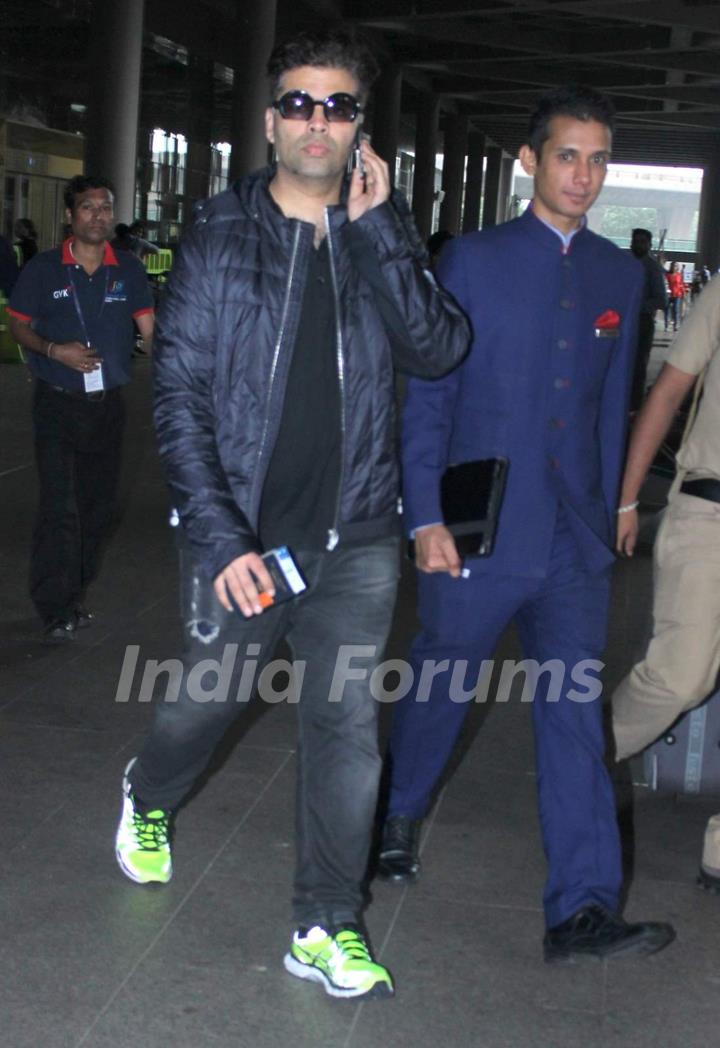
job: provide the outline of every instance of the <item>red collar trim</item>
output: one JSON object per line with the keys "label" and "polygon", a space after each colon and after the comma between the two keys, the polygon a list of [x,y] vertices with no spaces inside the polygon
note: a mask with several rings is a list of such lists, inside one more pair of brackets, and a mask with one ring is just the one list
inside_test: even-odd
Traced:
{"label": "red collar trim", "polygon": [[[61,250],[62,254],[61,256],[62,264],[67,265],[78,265],[77,259],[73,255],[71,251],[71,245],[74,241],[74,237],[69,237],[63,242]],[[103,265],[119,265],[117,257],[112,247],[108,241],[105,241],[104,250]]]}

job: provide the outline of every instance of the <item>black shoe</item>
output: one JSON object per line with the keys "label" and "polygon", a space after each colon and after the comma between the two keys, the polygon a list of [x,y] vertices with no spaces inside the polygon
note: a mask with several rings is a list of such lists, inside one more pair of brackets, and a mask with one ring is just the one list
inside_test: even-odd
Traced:
{"label": "black shoe", "polygon": [[720,896],[720,877],[709,873],[705,869],[701,867],[698,874],[697,881],[698,885],[705,890]]}
{"label": "black shoe", "polygon": [[84,629],[89,627],[94,622],[95,618],[94,614],[84,607],[80,605],[77,605],[74,610],[75,624],[75,629]]}
{"label": "black shoe", "polygon": [[387,819],[383,831],[378,863],[378,873],[381,877],[399,882],[414,879],[418,876],[420,865],[418,854],[421,820],[402,816],[392,816]]}
{"label": "black shoe", "polygon": [[50,644],[61,644],[75,639],[75,621],[61,618],[56,618],[47,622],[43,629],[43,642]]}
{"label": "black shoe", "polygon": [[590,905],[581,909],[566,921],[546,931],[543,943],[545,961],[571,960],[588,956],[601,958],[622,955],[646,955],[654,953],[669,945],[675,939],[675,931],[670,924],[653,922],[631,923],[597,905]]}

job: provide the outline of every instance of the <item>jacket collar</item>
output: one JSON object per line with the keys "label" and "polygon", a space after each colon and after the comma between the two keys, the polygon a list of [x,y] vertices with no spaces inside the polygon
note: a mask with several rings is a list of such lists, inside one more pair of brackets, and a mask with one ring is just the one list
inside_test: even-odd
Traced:
{"label": "jacket collar", "polygon": [[[538,243],[555,252],[563,252],[563,243],[559,235],[545,223],[536,216],[530,204],[517,221],[521,224],[522,229]],[[587,224],[586,221],[573,237],[568,250],[573,251],[577,242],[585,239],[587,235]]]}
{"label": "jacket collar", "polygon": [[[279,221],[284,222],[288,221],[275,202],[270,191],[270,183],[276,174],[276,164],[272,164],[237,181],[232,188],[243,207],[256,214],[264,217],[272,215]],[[346,210],[346,205],[349,188],[349,178],[345,177],[341,188],[340,201],[337,205],[330,206],[329,210],[334,221],[338,221],[333,217],[340,214],[344,217]]]}
{"label": "jacket collar", "polygon": [[[277,167],[273,164],[249,174],[236,181],[226,190],[198,204],[195,209],[196,218],[201,222],[230,221],[249,215],[259,221],[267,228],[274,229],[279,234],[292,228],[288,219],[283,215],[270,194],[269,186]],[[334,229],[347,222],[346,204],[350,178],[344,178],[340,203],[330,208],[330,222]],[[401,194],[394,188],[390,199],[395,206],[407,210]]]}

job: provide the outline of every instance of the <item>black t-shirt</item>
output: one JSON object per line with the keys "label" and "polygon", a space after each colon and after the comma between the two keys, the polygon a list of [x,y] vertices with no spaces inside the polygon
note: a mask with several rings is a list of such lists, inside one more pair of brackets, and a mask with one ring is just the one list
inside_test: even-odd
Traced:
{"label": "black t-shirt", "polygon": [[[73,258],[69,239],[60,247],[38,254],[22,269],[10,299],[8,311],[31,326],[44,339],[58,343],[73,341],[86,342],[87,338],[102,358],[104,387],[108,389],[127,383],[130,379],[134,335],[133,318],[154,310],[153,296],[143,266],[134,256],[122,251],[116,253],[106,244],[103,264],[90,277]],[[78,391],[84,390],[83,375],[57,361],[30,351],[26,354],[29,367],[37,377],[51,384]],[[76,307],[75,294],[80,308]]]}
{"label": "black t-shirt", "polygon": [[325,548],[329,531],[335,524],[341,468],[341,414],[335,306],[327,241],[311,253],[300,319],[289,372],[280,427],[264,483],[259,526],[260,541],[266,550],[286,544],[301,550],[319,550]]}

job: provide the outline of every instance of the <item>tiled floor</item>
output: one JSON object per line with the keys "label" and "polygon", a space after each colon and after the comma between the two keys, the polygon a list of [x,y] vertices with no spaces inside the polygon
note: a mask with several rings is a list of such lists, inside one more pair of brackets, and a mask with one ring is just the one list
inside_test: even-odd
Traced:
{"label": "tiled floor", "polygon": [[[91,596],[98,623],[65,649],[43,648],[26,594],[27,548],[35,494],[29,419],[29,383],[20,366],[0,367],[0,567],[2,590],[0,673],[1,825],[0,1048],[274,1048],[278,1046],[373,1048],[471,1048],[700,1048],[717,1043],[720,1020],[720,899],[704,894],[693,885],[705,819],[718,806],[710,799],[672,801],[640,788],[622,790],[630,872],[627,913],[669,919],[677,925],[678,942],[655,959],[554,969],[542,965],[540,949],[544,866],[536,821],[533,760],[527,708],[516,702],[472,711],[462,740],[463,757],[450,776],[424,832],[422,880],[410,889],[375,883],[367,921],[377,951],[396,975],[397,999],[361,1005],[328,1000],[317,987],[287,977],[280,962],[288,939],[295,745],[292,709],[282,705],[257,710],[239,727],[223,766],[178,817],[175,879],[165,889],[141,888],[126,881],[115,867],[112,847],[121,769],[148,725],[150,704],[139,702],[137,678],[128,702],[115,701],[126,645],[140,645],[140,659],[172,657],[178,646],[175,560],[166,520],[167,499],[152,446],[147,361],[136,363],[123,488],[124,513]],[[643,642],[649,601],[649,558],[643,554],[618,569],[607,674],[610,684],[620,677]],[[390,654],[402,656],[414,626],[412,577],[404,580]],[[502,643],[509,658],[517,651],[511,634]]]}

